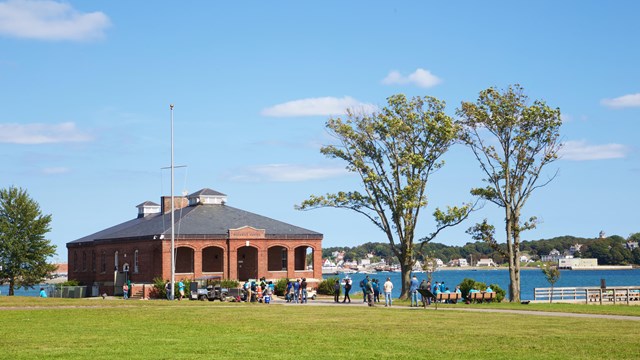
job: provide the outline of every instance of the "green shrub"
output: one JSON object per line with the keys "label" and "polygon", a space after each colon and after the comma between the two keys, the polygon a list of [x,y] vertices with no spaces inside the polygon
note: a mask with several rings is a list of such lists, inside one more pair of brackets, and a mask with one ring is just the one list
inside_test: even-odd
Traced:
{"label": "green shrub", "polygon": [[482,292],[483,291],[485,291],[487,287],[486,283],[482,282],[475,282],[474,286],[474,290],[475,289]]}
{"label": "green shrub", "polygon": [[275,295],[280,296],[284,296],[286,291],[289,280],[288,278],[282,278],[278,280],[277,280],[274,287],[274,291]]}
{"label": "green shrub", "polygon": [[222,280],[217,280],[213,281],[213,285],[220,285],[222,288],[233,289],[240,287],[240,285],[239,281],[231,279],[220,279]]}
{"label": "green shrub", "polygon": [[329,295],[334,295],[334,286],[337,282],[341,281],[336,277],[332,277],[326,279],[319,283],[317,291],[318,294]]}
{"label": "green shrub", "polygon": [[502,302],[506,295],[506,291],[503,289],[497,284],[490,284],[490,286],[492,289],[496,294],[496,301],[498,302]]}
{"label": "green shrub", "polygon": [[69,280],[64,282],[59,286],[78,286],[81,284],[76,280]]}
{"label": "green shrub", "polygon": [[159,277],[157,277],[153,279],[153,289],[150,294],[151,299],[152,298],[156,298],[161,299],[166,298],[165,284],[165,280]]}
{"label": "green shrub", "polygon": [[460,288],[462,295],[463,298],[466,299],[468,298],[469,291],[474,288],[475,280],[468,278],[464,278],[460,284],[457,284]]}

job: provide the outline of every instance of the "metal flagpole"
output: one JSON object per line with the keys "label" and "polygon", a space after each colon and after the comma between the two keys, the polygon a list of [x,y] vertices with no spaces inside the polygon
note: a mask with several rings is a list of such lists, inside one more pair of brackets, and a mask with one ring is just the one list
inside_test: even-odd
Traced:
{"label": "metal flagpole", "polygon": [[171,123],[171,165],[170,163],[171,171],[171,214],[171,300],[175,300],[175,236],[174,225],[175,221],[174,216],[174,176],[174,128],[173,111],[174,105],[170,103]]}

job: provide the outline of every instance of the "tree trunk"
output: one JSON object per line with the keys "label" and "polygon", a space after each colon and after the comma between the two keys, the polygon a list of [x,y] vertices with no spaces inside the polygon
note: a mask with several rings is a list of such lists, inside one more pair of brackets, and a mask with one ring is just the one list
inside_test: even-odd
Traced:
{"label": "tree trunk", "polygon": [[517,292],[514,286],[516,282],[515,275],[515,271],[514,254],[512,234],[513,234],[513,226],[511,219],[512,217],[511,212],[508,206],[505,209],[505,226],[506,238],[509,269],[510,282],[509,287],[509,301],[513,302],[514,297]]}
{"label": "tree trunk", "polygon": [[12,278],[9,282],[9,291],[8,296],[14,296],[14,289],[15,283],[13,279]]}
{"label": "tree trunk", "polygon": [[405,299],[409,298],[409,293],[411,277],[411,273],[412,267],[411,260],[406,261],[406,259],[402,259],[400,265],[401,271],[401,275],[402,287],[401,292],[400,299]]}
{"label": "tree trunk", "polygon": [[513,295],[511,302],[519,303],[521,300],[520,292],[521,288],[520,283],[520,230],[519,226],[520,222],[520,209],[516,208],[512,215],[512,230],[514,230],[513,235],[513,254],[515,267],[514,268],[514,281],[513,286],[514,290]]}

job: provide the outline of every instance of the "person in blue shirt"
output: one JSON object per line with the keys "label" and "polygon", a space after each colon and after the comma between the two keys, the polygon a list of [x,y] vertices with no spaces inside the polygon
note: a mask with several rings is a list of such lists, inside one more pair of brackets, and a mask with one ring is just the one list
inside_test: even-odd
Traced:
{"label": "person in blue shirt", "polygon": [[297,281],[293,283],[294,295],[294,303],[299,303],[300,295],[300,280],[298,279],[295,280]]}
{"label": "person in blue shirt", "polygon": [[184,292],[185,286],[182,280],[180,280],[178,284],[179,292],[179,302],[184,296]]}
{"label": "person in blue shirt", "polygon": [[42,288],[40,288],[39,297],[43,298],[47,298],[47,294],[44,288],[40,287]]}
{"label": "person in blue shirt", "polygon": [[493,292],[493,289],[489,286],[488,286],[485,291],[489,293]]}
{"label": "person in blue shirt", "polygon": [[440,285],[439,289],[441,293],[445,293],[445,289],[446,289],[444,281],[440,283]]}
{"label": "person in blue shirt", "polygon": [[415,302],[415,307],[418,307],[418,294],[417,290],[419,285],[416,275],[413,275],[410,285],[410,291],[411,301],[410,306],[413,307]]}

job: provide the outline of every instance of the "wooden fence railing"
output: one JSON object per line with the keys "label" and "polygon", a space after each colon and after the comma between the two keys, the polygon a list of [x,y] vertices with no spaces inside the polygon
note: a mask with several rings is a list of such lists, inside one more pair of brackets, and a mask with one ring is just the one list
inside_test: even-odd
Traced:
{"label": "wooden fence railing", "polygon": [[609,287],[605,288],[595,287],[572,287],[534,288],[534,300],[549,300],[550,303],[553,300],[565,300],[584,301],[585,303],[596,302],[603,304],[603,302],[620,303],[625,303],[628,305],[632,302],[636,302],[640,301],[640,286],[625,286],[623,287]]}

